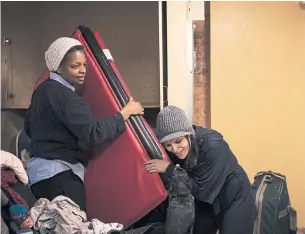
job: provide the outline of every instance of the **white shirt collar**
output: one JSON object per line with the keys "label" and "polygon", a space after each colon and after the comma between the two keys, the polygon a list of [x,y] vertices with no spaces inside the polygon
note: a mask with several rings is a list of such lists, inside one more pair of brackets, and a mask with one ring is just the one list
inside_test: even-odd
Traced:
{"label": "white shirt collar", "polygon": [[59,82],[65,86],[73,90],[74,91],[75,91],[75,87],[74,87],[63,78],[58,74],[53,72],[50,72],[50,79],[54,80]]}

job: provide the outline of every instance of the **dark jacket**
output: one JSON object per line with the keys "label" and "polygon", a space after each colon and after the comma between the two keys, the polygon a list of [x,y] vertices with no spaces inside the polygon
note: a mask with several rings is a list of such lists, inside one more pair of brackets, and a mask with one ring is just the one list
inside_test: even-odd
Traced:
{"label": "dark jacket", "polygon": [[[169,179],[174,168],[173,164],[180,163],[183,168],[188,172],[190,180],[192,184],[192,193],[195,199],[212,204],[222,188],[230,174],[236,172],[240,167],[236,158],[221,134],[217,131],[197,126],[194,126],[196,136],[191,147],[193,150],[188,156],[193,158],[187,160],[192,160],[196,162],[189,168],[185,165],[185,161],[179,161],[176,156],[169,152],[169,156],[173,162],[167,169],[164,176]],[[195,146],[196,150],[194,150]]]}
{"label": "dark jacket", "polygon": [[27,134],[32,140],[31,153],[31,157],[42,157],[48,159],[60,159],[73,164],[78,163],[86,164],[87,159],[84,153],[90,147],[113,139],[122,133],[126,128],[124,118],[119,112],[108,118],[103,120],[97,120],[93,115],[90,110],[81,98],[73,91],[59,82],[48,79],[37,88],[33,94],[31,104],[27,113],[24,127]]}
{"label": "dark jacket", "polygon": [[[247,175],[243,169],[239,164],[235,156],[221,134],[217,131],[194,126],[196,137],[191,142],[191,149],[190,153],[186,159],[179,162],[189,174],[189,178],[192,183],[192,193],[195,199],[196,210],[200,212],[196,212],[194,233],[209,233],[211,227],[215,229],[214,234],[218,228],[222,234],[249,234],[253,232],[253,226],[257,213],[254,196],[253,196],[250,182]],[[168,180],[170,178],[174,165],[170,164],[165,174]],[[169,153],[169,157],[173,159],[173,163],[177,162],[177,157]]]}

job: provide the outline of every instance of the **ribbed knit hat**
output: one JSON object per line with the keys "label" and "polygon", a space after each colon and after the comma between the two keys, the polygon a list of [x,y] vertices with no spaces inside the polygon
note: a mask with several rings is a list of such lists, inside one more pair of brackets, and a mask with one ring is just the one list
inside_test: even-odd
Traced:
{"label": "ribbed knit hat", "polygon": [[183,136],[191,135],[195,135],[195,133],[191,123],[188,119],[185,112],[181,109],[175,106],[167,106],[161,110],[157,117],[156,126],[156,134],[158,138],[161,143]]}
{"label": "ribbed knit hat", "polygon": [[47,66],[50,71],[57,71],[58,68],[61,62],[65,55],[68,51],[71,48],[78,45],[82,45],[79,41],[73,38],[65,37],[61,37],[56,40],[50,45],[48,49],[45,53],[46,64]]}

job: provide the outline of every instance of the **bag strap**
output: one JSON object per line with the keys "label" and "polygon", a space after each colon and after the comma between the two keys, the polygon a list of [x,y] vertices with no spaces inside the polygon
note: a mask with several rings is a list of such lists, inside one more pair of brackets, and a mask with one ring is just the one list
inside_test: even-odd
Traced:
{"label": "bag strap", "polygon": [[270,171],[260,171],[262,172],[258,172],[255,176],[254,178],[255,178],[262,175],[270,175],[278,178],[282,180],[286,181],[286,176],[283,175],[279,173],[277,173]]}

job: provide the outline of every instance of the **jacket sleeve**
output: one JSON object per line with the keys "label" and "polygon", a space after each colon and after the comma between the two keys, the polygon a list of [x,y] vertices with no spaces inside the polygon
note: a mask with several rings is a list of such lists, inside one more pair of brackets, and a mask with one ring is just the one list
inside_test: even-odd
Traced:
{"label": "jacket sleeve", "polygon": [[59,119],[59,121],[77,137],[79,141],[79,145],[83,148],[87,148],[101,143],[113,139],[125,131],[126,128],[125,121],[121,113],[117,113],[103,120],[96,120],[95,118],[87,106],[83,101],[77,94],[69,92],[62,92],[63,96],[58,99],[53,97],[49,101],[51,105]]}
{"label": "jacket sleeve", "polygon": [[192,193],[195,198],[204,202],[212,203],[219,193],[224,184],[226,180],[227,175],[230,168],[230,165],[226,159],[228,154],[231,152],[228,147],[221,134],[211,129],[210,132],[199,140],[197,165],[192,169],[189,175],[192,186]]}

